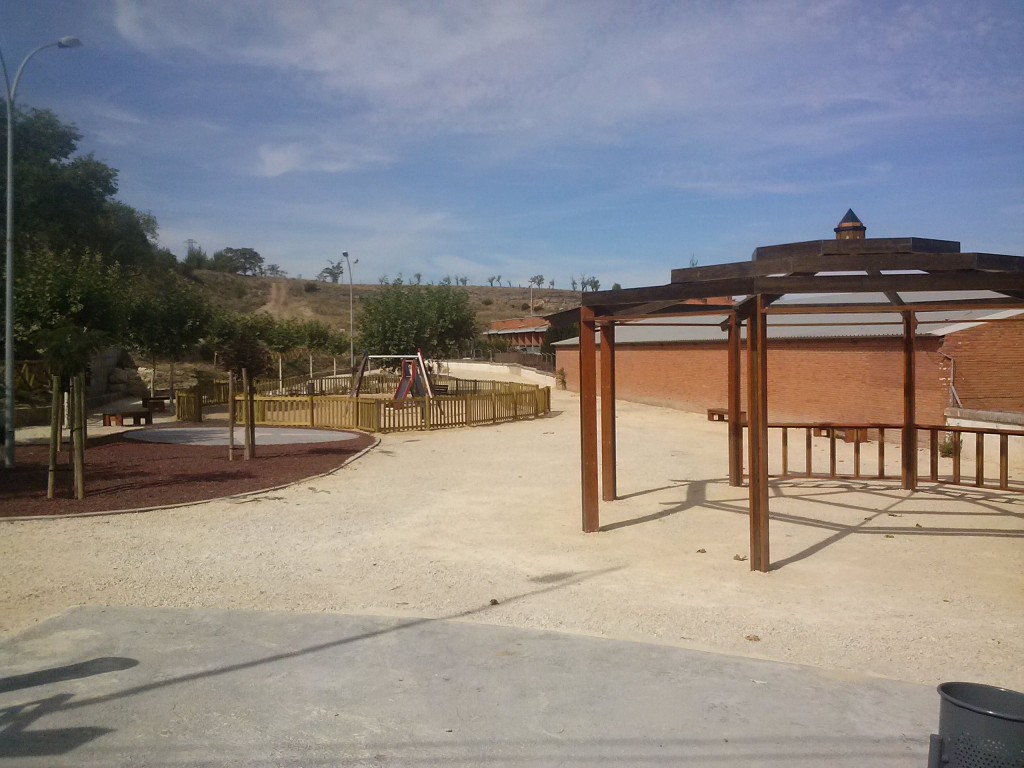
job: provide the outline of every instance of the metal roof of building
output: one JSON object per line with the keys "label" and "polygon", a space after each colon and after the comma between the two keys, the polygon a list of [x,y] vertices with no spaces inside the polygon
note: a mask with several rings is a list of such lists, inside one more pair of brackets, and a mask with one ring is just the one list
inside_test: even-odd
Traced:
{"label": "metal roof of building", "polygon": [[[903,332],[901,316],[897,311],[850,315],[845,313],[803,315],[774,314],[769,316],[767,330],[769,339],[813,339],[901,337]],[[690,318],[656,318],[616,324],[616,344],[646,344],[724,342],[728,336],[720,325],[729,319],[726,314],[697,316]],[[918,336],[940,337],[980,325],[986,321],[1024,314],[1024,309],[1001,310],[952,310],[936,312],[916,312],[918,323]],[[831,303],[874,303],[885,300],[881,294],[825,294],[796,296],[777,302],[776,306]],[[901,294],[906,301],[926,301],[950,298],[950,294],[935,294],[917,292]],[[955,294],[956,299],[988,299],[998,295],[987,291],[965,291]],[[558,342],[553,346],[577,346],[580,340],[576,337]]]}

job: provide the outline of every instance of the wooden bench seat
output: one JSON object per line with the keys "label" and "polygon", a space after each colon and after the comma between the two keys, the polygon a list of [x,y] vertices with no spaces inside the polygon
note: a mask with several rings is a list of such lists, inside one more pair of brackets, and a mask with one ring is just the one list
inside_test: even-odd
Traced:
{"label": "wooden bench seat", "polygon": [[[710,421],[715,421],[728,422],[728,408],[709,408],[707,411],[707,419]],[[747,425],[747,415],[745,411],[741,411],[740,416],[740,424]]]}
{"label": "wooden bench seat", "polygon": [[124,426],[124,422],[125,418],[131,418],[132,424],[137,426],[143,423],[150,425],[153,423],[153,416],[152,411],[148,409],[142,409],[126,410],[118,412],[102,413],[102,420],[103,426]]}
{"label": "wooden bench seat", "polygon": [[151,411],[166,411],[166,406],[170,399],[169,396],[145,396],[141,398],[142,407]]}
{"label": "wooden bench seat", "polygon": [[848,443],[857,441],[859,432],[859,442],[869,442],[868,437],[868,430],[865,428],[847,428],[823,426],[814,428],[813,433],[815,437],[830,437],[832,432],[835,432],[836,438]]}

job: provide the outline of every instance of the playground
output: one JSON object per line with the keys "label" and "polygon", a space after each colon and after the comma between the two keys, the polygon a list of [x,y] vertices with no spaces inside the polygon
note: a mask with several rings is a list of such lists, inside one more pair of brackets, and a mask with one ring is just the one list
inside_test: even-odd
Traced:
{"label": "playground", "polygon": [[[635,764],[642,746],[656,758],[765,766],[765,749],[783,764],[922,766],[939,705],[934,685],[957,678],[1024,689],[1020,596],[1024,589],[1024,510],[1020,494],[957,486],[905,492],[891,482],[806,478],[772,486],[775,567],[769,575],[749,570],[746,490],[731,487],[721,465],[728,439],[722,424],[694,414],[624,402],[619,407],[621,498],[604,509],[600,536],[579,533],[578,395],[555,389],[551,418],[488,427],[384,434],[379,446],[339,471],[273,491],[150,513],[1,523],[0,552],[8,571],[1,623],[10,675],[23,676],[119,656],[139,661],[136,667],[10,692],[9,706],[72,693],[69,705],[23,712],[24,739],[45,728],[71,736],[113,728],[79,749],[25,764],[72,765],[143,749],[194,764],[207,758],[206,745],[257,759],[282,745],[329,751],[368,766],[379,752],[409,763],[450,743],[465,746],[450,762],[484,747],[540,758],[561,749],[607,749],[614,764]],[[423,706],[382,722],[380,700]],[[578,730],[590,718],[604,727],[599,733]],[[373,673],[358,681],[348,672],[365,668]],[[644,709],[656,689],[658,707]]]}

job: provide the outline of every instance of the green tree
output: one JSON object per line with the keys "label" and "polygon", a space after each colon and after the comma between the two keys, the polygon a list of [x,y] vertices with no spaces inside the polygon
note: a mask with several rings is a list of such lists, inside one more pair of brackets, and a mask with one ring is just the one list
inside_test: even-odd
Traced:
{"label": "green tree", "polygon": [[[150,267],[156,258],[156,220],[150,213],[142,213],[113,198],[117,191],[117,170],[95,159],[92,154],[76,155],[82,136],[74,126],[63,123],[51,110],[16,110],[14,124],[16,148],[14,173],[17,185],[15,200],[15,243],[19,270],[27,252],[46,249],[72,259],[86,251],[127,266]],[[6,192],[6,163],[4,158],[0,175],[0,195]],[[4,115],[0,120],[5,136],[8,128]]]}
{"label": "green tree", "polygon": [[342,260],[334,261],[328,260],[328,266],[321,270],[317,279],[323,282],[329,282],[337,284],[344,274],[344,264]]}
{"label": "green tree", "polygon": [[405,284],[399,278],[392,282],[384,282],[381,290],[364,300],[357,323],[359,346],[376,354],[411,354],[420,349],[427,357],[439,357],[456,353],[462,344],[473,339],[478,333],[475,314],[471,306],[468,292],[453,285],[430,286]]}
{"label": "green tree", "polygon": [[[207,334],[212,316],[211,308],[203,296],[186,280],[172,272],[167,272],[160,278],[138,278],[134,281],[129,312],[128,338],[133,346],[152,360],[155,375],[158,356],[169,359],[171,367],[170,386],[173,394],[174,384],[174,364]],[[151,379],[151,394],[155,384]]]}
{"label": "green tree", "polygon": [[19,356],[30,357],[47,354],[53,338],[51,332],[57,329],[78,328],[84,333],[81,337],[106,343],[124,339],[127,326],[129,302],[124,299],[126,275],[118,265],[106,263],[98,254],[88,252],[76,259],[44,249],[33,251],[25,261],[25,266],[15,277],[15,337],[20,349]]}
{"label": "green tree", "polygon": [[273,370],[273,363],[271,352],[262,338],[265,328],[264,315],[245,315],[222,312],[213,316],[207,338],[208,344],[216,351],[220,365],[228,371],[241,375],[242,369],[247,369],[252,377],[265,376]]}
{"label": "green tree", "polygon": [[214,253],[207,267],[212,270],[245,275],[264,275],[264,261],[262,256],[252,248],[232,248],[228,247]]}

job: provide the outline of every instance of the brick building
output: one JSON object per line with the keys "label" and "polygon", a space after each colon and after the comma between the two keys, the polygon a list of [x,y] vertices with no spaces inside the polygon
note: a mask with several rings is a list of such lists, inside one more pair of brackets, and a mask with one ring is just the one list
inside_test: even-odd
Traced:
{"label": "brick building", "polygon": [[489,339],[499,339],[507,341],[510,347],[523,352],[539,352],[544,340],[545,334],[550,324],[544,317],[527,317],[493,321],[485,333]]}
{"label": "brick building", "polygon": [[[886,321],[864,314],[859,325],[838,328],[797,326],[783,322],[769,327],[768,379],[770,419],[778,421],[897,422],[902,418],[903,381],[901,328],[897,325],[872,325]],[[1024,312],[1008,310],[1000,312],[945,312],[945,323],[923,323],[917,339],[917,409],[921,423],[942,424],[948,407],[1008,413],[1024,413],[1024,321],[978,323],[982,318],[1024,316]],[[622,399],[700,412],[725,406],[727,391],[727,340],[719,324],[725,317],[710,316],[700,325],[653,325],[644,321],[620,326],[616,346],[617,396]],[[565,370],[568,389],[579,391],[579,339],[556,343],[556,370]],[[745,359],[741,381],[746,402]],[[977,291],[962,297],[980,296]]]}
{"label": "brick building", "polygon": [[[903,406],[903,330],[897,313],[858,314],[852,326],[848,316],[824,312],[810,324],[801,319],[807,315],[778,315],[768,327],[768,361],[769,419],[777,421],[899,422]],[[948,310],[918,313],[915,359],[918,420],[930,424],[944,424],[947,408],[1024,415],[1024,309]],[[616,344],[616,391],[618,398],[696,411],[724,407],[728,389],[726,316],[706,316],[698,323],[676,317],[621,323]],[[564,371],[568,388],[579,391],[579,338],[557,343],[555,369]],[[996,292],[978,291],[906,294],[908,302],[983,302],[1001,298]],[[837,241],[865,241],[866,227],[850,209],[834,230]],[[776,306],[850,301],[848,294],[783,298]],[[856,301],[871,304],[884,304],[896,295],[862,293]],[[959,243],[919,241],[946,252],[958,251]],[[742,360],[742,399],[746,402],[746,360]],[[712,305],[733,305],[732,299],[704,299]],[[780,246],[755,250],[755,261],[764,252],[794,247]]]}

